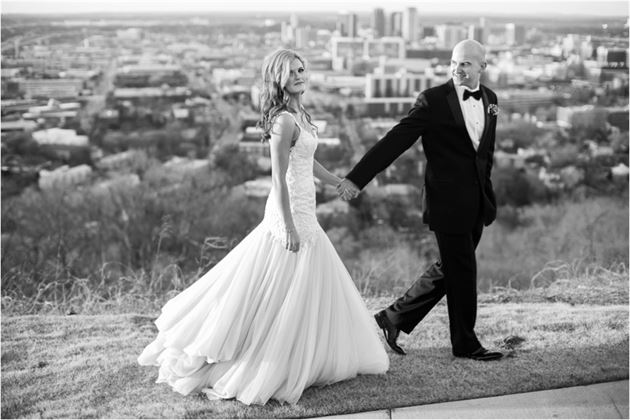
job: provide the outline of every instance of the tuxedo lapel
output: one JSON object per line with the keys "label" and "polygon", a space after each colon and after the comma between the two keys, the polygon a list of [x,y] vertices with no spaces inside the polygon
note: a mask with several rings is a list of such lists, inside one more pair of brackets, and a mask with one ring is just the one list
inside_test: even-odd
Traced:
{"label": "tuxedo lapel", "polygon": [[449,106],[455,121],[456,125],[460,127],[465,134],[465,138],[468,145],[473,152],[475,152],[473,144],[467,129],[462,110],[460,105],[458,96],[458,92],[453,83],[452,78],[447,84],[448,92],[446,96]]}
{"label": "tuxedo lapel", "polygon": [[458,99],[457,92],[451,79],[447,84],[448,91],[447,96],[447,100],[456,124],[460,126],[467,132],[463,115]]}

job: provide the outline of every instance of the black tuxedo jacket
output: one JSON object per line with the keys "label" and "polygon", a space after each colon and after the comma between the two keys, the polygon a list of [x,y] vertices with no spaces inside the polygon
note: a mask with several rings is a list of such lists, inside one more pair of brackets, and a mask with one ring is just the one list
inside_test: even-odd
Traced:
{"label": "black tuxedo jacket", "polygon": [[428,89],[420,94],[408,114],[383,137],[377,144],[373,146],[348,174],[347,178],[362,188],[421,137],[423,147],[427,160],[423,218],[431,230],[447,233],[469,233],[481,217],[484,224],[489,225],[496,218],[496,201],[490,177],[492,168],[496,126],[496,112],[491,112],[491,108],[498,110],[496,93],[481,84],[485,118],[484,130],[476,152],[466,128],[454,83],[450,80],[445,84]]}

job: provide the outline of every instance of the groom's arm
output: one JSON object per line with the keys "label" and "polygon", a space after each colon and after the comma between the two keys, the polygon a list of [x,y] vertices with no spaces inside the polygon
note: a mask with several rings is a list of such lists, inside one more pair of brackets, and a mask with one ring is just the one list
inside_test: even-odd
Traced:
{"label": "groom's arm", "polygon": [[423,133],[427,126],[430,119],[429,105],[424,94],[421,93],[406,117],[405,117],[397,124],[379,141],[370,149],[348,174],[346,178],[351,181],[358,187],[362,189],[379,173],[389,166],[392,162],[413,145]]}
{"label": "groom's arm", "polygon": [[[495,136],[496,134],[496,124],[494,128],[495,133],[492,133],[492,141],[488,150],[487,161],[485,186],[486,194],[491,202],[495,208],[497,207],[495,195],[491,179],[491,174],[493,167],[494,157],[494,153],[496,140]],[[499,104],[495,94],[492,102],[495,104]]]}
{"label": "groom's arm", "polygon": [[491,202],[495,208],[497,207],[495,195],[491,179],[491,173],[493,165],[493,155],[495,146],[493,141],[488,150],[486,174],[485,186],[486,194]]}

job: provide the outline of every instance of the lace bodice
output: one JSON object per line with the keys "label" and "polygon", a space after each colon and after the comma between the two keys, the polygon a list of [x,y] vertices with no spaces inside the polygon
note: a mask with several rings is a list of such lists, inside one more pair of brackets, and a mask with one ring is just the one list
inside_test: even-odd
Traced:
{"label": "lace bodice", "polygon": [[[315,198],[316,192],[313,174],[313,165],[314,155],[318,142],[315,132],[302,127],[298,124],[300,132],[298,138],[289,151],[289,162],[286,176],[292,217],[302,245],[308,246],[317,230],[321,229],[316,218],[316,205]],[[284,241],[286,236],[285,226],[276,196],[275,188],[273,187],[267,200],[263,222],[267,226],[274,237]],[[288,115],[294,116],[285,111]]]}

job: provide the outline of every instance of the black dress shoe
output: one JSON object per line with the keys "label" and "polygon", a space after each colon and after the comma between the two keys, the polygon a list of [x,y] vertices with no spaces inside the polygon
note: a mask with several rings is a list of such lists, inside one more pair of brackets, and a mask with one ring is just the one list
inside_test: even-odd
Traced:
{"label": "black dress shoe", "polygon": [[382,311],[374,315],[374,316],[378,325],[382,330],[384,334],[387,343],[393,351],[404,356],[406,353],[396,342],[400,332],[400,330],[394,326],[391,322],[387,317],[384,311]]}
{"label": "black dress shoe", "polygon": [[503,357],[503,353],[499,352],[492,352],[482,347],[474,352],[466,354],[453,354],[457,357],[463,358],[467,358],[479,361],[488,361],[497,360]]}

